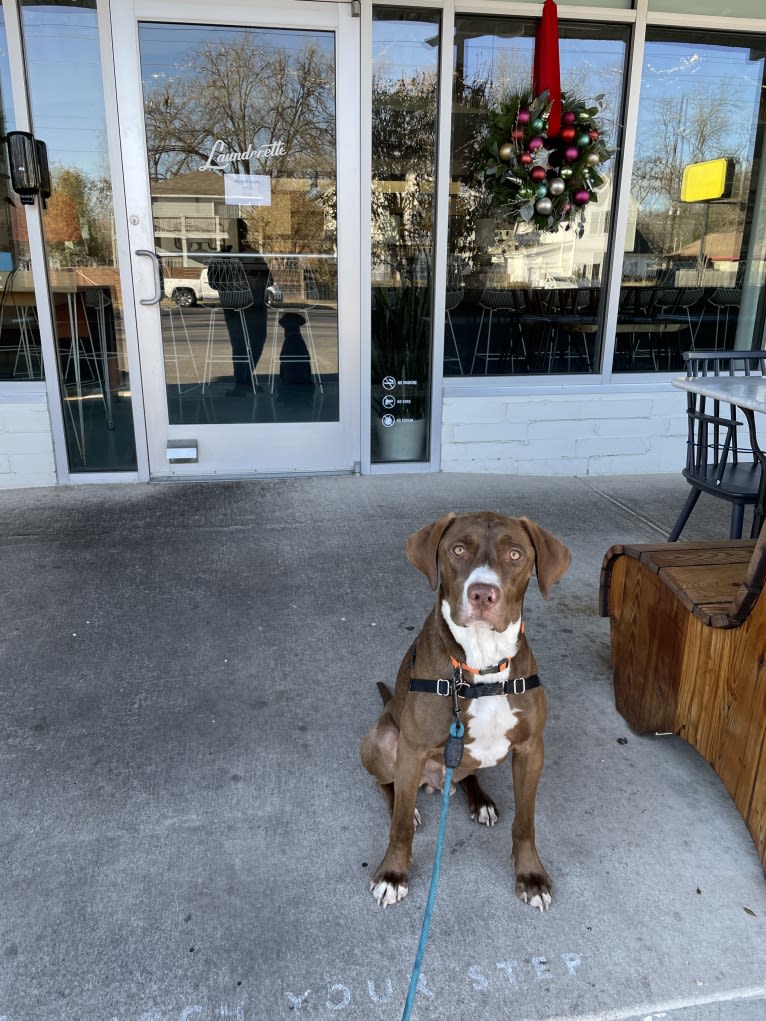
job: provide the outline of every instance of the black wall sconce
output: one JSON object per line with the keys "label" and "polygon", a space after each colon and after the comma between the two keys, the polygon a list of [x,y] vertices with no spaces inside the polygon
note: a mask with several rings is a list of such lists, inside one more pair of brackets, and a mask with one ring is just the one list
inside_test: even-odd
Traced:
{"label": "black wall sconce", "polygon": [[14,131],[6,134],[12,188],[20,195],[21,204],[33,205],[34,196],[39,194],[43,208],[45,208],[45,200],[51,195],[51,184],[45,143],[36,140],[30,132]]}

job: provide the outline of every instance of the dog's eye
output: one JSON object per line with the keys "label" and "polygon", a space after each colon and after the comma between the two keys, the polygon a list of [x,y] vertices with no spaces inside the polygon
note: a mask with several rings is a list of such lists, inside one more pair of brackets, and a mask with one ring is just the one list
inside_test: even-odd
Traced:
{"label": "dog's eye", "polygon": [[453,546],[452,549],[453,554],[458,557],[462,557],[466,553],[466,549],[464,545],[458,543]]}
{"label": "dog's eye", "polygon": [[511,549],[508,555],[508,558],[513,561],[517,561],[521,559],[522,553],[517,549]]}

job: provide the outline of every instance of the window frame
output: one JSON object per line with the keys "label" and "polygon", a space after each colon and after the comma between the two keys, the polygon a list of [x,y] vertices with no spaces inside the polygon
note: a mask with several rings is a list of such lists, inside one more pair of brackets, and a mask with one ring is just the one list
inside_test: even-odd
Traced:
{"label": "window frame", "polygon": [[[637,0],[634,10],[600,7],[559,7],[559,22],[572,21],[631,26],[624,75],[622,149],[616,181],[609,249],[605,263],[606,300],[603,307],[603,346],[600,369],[586,376],[562,375],[471,377],[443,376],[444,339],[443,330],[434,330],[432,387],[431,464],[437,462],[441,439],[441,411],[445,398],[468,396],[494,396],[555,393],[590,394],[655,390],[664,386],[678,374],[677,370],[615,373],[613,369],[620,286],[624,260],[623,248],[628,226],[628,204],[622,200],[630,191],[635,155],[638,114],[647,29],[651,27],[688,28],[683,15],[649,11],[647,0]],[[443,320],[445,303],[452,101],[452,46],[442,45],[437,136],[434,278],[435,323]],[[442,10],[442,40],[454,38],[456,14],[532,18],[540,15],[526,3],[478,2],[474,0],[422,0],[419,6]],[[695,29],[709,29],[724,34],[766,33],[766,19],[695,16]],[[369,121],[361,127],[369,167]],[[369,71],[370,48],[363,35],[363,63]],[[400,0],[387,0],[385,6],[412,6]],[[363,96],[363,108],[368,118],[369,88]]]}

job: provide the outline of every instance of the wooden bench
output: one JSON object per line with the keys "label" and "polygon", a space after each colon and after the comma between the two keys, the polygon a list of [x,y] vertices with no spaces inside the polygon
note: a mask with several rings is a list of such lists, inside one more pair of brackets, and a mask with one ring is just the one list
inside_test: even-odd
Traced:
{"label": "wooden bench", "polygon": [[748,827],[766,870],[766,595],[762,594],[766,575],[766,527],[757,540],[612,546],[601,567],[600,615],[609,616],[616,708],[637,733],[676,733],[698,750],[715,769]]}

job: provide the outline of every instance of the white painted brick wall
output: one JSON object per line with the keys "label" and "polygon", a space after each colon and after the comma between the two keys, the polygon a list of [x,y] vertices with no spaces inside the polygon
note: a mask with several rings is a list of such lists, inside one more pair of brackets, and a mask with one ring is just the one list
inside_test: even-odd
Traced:
{"label": "white painted brick wall", "polygon": [[50,419],[44,392],[28,392],[26,387],[18,386],[0,394],[0,489],[48,486],[56,485],[57,480],[55,468]]}
{"label": "white painted brick wall", "polygon": [[665,381],[638,390],[625,386],[583,387],[580,393],[502,393],[494,395],[446,395],[443,404],[441,464],[444,471],[555,475],[597,475],[634,473],[679,472],[684,463],[686,438],[685,396]]}
{"label": "white painted brick wall", "polygon": [[[446,395],[443,404],[442,435],[442,471],[489,472],[525,475],[594,475],[680,471],[685,455],[686,430],[685,397],[665,381],[639,391],[616,387],[591,388],[579,393],[531,393],[466,396]],[[22,393],[20,388],[11,394],[0,392],[0,489],[57,485],[49,417],[44,393]]]}

